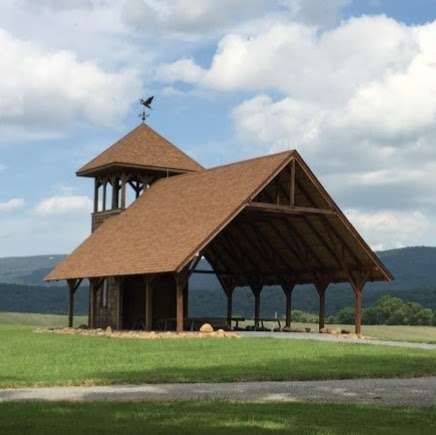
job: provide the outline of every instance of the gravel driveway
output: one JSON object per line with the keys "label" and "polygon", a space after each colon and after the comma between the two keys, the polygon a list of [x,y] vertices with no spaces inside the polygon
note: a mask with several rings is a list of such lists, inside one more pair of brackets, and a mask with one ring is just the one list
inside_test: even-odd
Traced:
{"label": "gravel driveway", "polygon": [[24,389],[6,389],[0,390],[0,402],[11,401],[38,400],[57,401],[92,401],[96,400],[111,401],[160,401],[183,400],[216,399],[236,401],[289,401],[329,403],[399,405],[426,407],[436,406],[436,377],[409,379],[365,379],[322,381],[274,382],[219,383],[211,384],[176,384],[107,386],[81,387],[63,387]]}
{"label": "gravel driveway", "polygon": [[359,338],[353,338],[345,336],[337,336],[329,334],[309,333],[285,333],[261,331],[238,331],[237,334],[243,337],[260,338],[269,338],[295,340],[309,340],[333,342],[361,344],[367,344],[400,347],[421,349],[428,350],[436,350],[436,344],[431,344],[414,342],[382,340],[377,339]]}

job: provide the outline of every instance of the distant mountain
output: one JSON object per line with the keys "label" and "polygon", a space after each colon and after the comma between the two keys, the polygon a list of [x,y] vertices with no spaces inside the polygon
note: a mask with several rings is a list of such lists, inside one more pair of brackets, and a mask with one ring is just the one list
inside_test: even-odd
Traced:
{"label": "distant mountain", "polygon": [[[67,300],[67,290],[64,283],[53,284],[49,287],[42,280],[49,270],[65,256],[59,255],[48,256],[0,258],[0,311],[59,313],[65,312]],[[436,309],[436,247],[412,247],[379,252],[378,255],[394,275],[395,281],[391,283],[373,283],[366,286],[364,293],[364,305],[372,305],[382,294],[390,294],[406,300],[418,302],[425,306]],[[194,275],[190,282],[190,315],[224,315],[226,304],[226,300],[218,282],[213,275]],[[333,285],[328,288],[327,299],[327,310],[330,315],[341,308],[352,305],[354,297],[349,285]],[[270,287],[262,291],[262,315],[271,316],[275,313],[283,314],[284,298],[281,289]],[[313,312],[318,311],[318,298],[313,286],[298,286],[294,292],[294,307]],[[234,312],[243,315],[252,315],[254,301],[249,288],[236,289],[234,300]],[[85,283],[79,291],[76,301],[76,312],[86,315],[88,308],[87,286]]]}
{"label": "distant mountain", "polygon": [[32,285],[45,286],[49,284],[43,282],[44,278],[53,267],[65,257],[65,255],[43,255],[39,256],[15,257],[0,257],[0,283]]}

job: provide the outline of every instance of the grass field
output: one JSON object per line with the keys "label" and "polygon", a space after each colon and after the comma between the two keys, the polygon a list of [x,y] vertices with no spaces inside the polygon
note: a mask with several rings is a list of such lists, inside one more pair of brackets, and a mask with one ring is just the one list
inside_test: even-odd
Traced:
{"label": "grass field", "polygon": [[[384,340],[403,341],[426,343],[436,343],[436,327],[432,326],[411,326],[389,325],[363,325],[363,335],[369,338]],[[295,322],[292,326],[299,328],[311,327],[313,331],[318,331],[318,324],[304,324]],[[328,327],[343,329],[347,329],[354,333],[354,325],[325,325]]]}
{"label": "grass field", "polygon": [[[409,326],[363,325],[363,335],[376,339],[430,343],[436,343],[436,327],[426,326]],[[66,326],[67,322],[67,315],[59,315],[28,313],[10,313],[0,312],[0,325],[25,325],[36,326],[59,327]],[[299,328],[311,327],[313,331],[317,331],[319,325],[315,324],[306,324],[294,322],[293,326]],[[74,321],[75,327],[83,324],[87,324],[87,316],[75,316]],[[330,327],[336,327],[342,329],[354,330],[354,325],[326,325]],[[271,324],[271,328],[277,325]]]}
{"label": "grass field", "polygon": [[314,434],[321,435],[370,434],[403,435],[436,433],[436,409],[378,408],[367,406],[270,403],[266,404],[210,402],[145,403],[95,403],[18,403],[0,404],[0,427],[7,435],[24,434],[79,434],[83,435],[114,434],[230,434]]}
{"label": "grass field", "polygon": [[38,385],[71,385],[128,383],[189,382],[214,382],[237,381],[330,379],[368,377],[406,377],[436,374],[436,351],[354,344],[291,340],[261,339],[257,338],[156,340],[115,339],[106,337],[93,337],[35,333],[31,327],[0,326],[0,387],[12,387]]}
{"label": "grass field", "polygon": [[[32,313],[20,313],[0,312],[0,325],[21,325],[36,326],[59,327],[63,327],[67,326],[67,316],[65,315],[42,314]],[[87,324],[87,316],[75,316],[73,325],[78,326],[82,324]]]}

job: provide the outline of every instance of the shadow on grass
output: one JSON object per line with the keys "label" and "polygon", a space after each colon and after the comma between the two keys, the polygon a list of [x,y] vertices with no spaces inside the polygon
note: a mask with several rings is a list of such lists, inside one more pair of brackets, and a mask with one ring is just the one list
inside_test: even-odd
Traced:
{"label": "shadow on grass", "polygon": [[5,433],[13,435],[18,434],[42,433],[47,434],[117,434],[121,433],[142,434],[240,434],[246,433],[261,434],[362,434],[371,433],[386,434],[435,433],[436,425],[436,413],[432,410],[404,409],[400,408],[378,409],[374,407],[276,403],[270,404],[248,404],[202,401],[204,402],[150,403],[105,403],[101,402],[87,403],[20,403],[0,404],[0,424]]}
{"label": "shadow on grass", "polygon": [[373,355],[358,354],[352,355],[325,356],[322,360],[315,358],[308,358],[297,361],[287,358],[277,358],[250,362],[249,354],[245,361],[234,363],[217,363],[212,358],[204,366],[194,365],[178,365],[177,361],[173,362],[163,361],[159,367],[151,367],[140,370],[136,368],[121,370],[111,369],[91,373],[86,377],[105,384],[124,383],[136,384],[143,383],[216,382],[319,380],[336,379],[414,377],[436,375],[436,354],[408,354],[404,358],[381,354]]}

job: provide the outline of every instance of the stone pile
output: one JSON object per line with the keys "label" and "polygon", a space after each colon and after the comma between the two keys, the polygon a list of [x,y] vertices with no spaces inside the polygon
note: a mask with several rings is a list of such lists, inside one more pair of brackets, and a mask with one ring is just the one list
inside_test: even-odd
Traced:
{"label": "stone pile", "polygon": [[202,326],[199,331],[186,331],[178,333],[171,331],[131,331],[113,330],[109,327],[105,329],[100,328],[96,329],[68,328],[39,328],[35,330],[35,332],[42,333],[50,333],[66,335],[99,336],[114,338],[156,339],[169,339],[192,338],[207,338],[211,337],[222,338],[235,338],[239,336],[233,332],[225,331],[221,329],[214,331],[211,325],[207,324]]}

